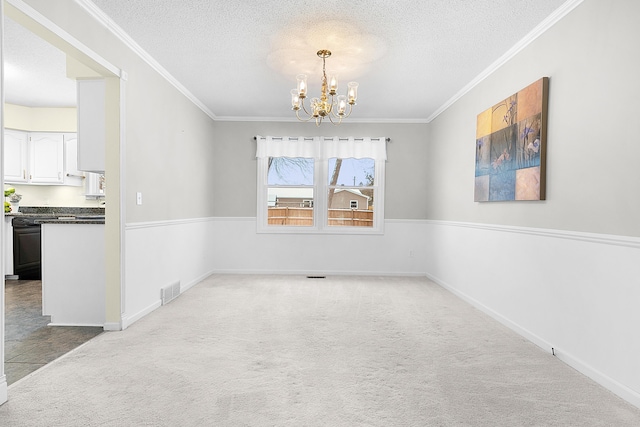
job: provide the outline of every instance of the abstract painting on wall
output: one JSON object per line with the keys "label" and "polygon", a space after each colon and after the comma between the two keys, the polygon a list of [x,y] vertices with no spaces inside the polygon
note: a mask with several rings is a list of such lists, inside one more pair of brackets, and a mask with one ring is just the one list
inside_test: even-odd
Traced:
{"label": "abstract painting on wall", "polygon": [[479,201],[545,200],[545,166],[548,89],[548,77],[544,77],[481,113],[477,116],[475,179],[474,201]]}

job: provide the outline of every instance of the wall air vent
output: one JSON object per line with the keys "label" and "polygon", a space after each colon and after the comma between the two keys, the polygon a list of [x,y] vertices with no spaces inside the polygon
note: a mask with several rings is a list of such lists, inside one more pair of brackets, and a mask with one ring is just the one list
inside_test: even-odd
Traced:
{"label": "wall air vent", "polygon": [[167,304],[179,296],[180,292],[180,283],[179,281],[161,289],[161,296],[162,306]]}

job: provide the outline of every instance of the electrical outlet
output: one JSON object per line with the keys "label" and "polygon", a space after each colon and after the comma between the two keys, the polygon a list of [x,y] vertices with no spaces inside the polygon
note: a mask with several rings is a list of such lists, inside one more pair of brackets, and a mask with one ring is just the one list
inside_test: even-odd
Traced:
{"label": "electrical outlet", "polygon": [[136,204],[138,205],[142,205],[142,194],[141,192],[137,192],[136,195]]}

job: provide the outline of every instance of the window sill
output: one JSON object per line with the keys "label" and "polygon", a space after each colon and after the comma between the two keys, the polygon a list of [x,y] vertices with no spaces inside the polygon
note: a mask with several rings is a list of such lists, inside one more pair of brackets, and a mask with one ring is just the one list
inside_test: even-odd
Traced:
{"label": "window sill", "polygon": [[338,227],[339,226],[323,228],[299,226],[298,227],[290,226],[272,226],[267,227],[263,226],[258,226],[257,233],[260,234],[298,234],[333,235],[384,235],[384,228],[380,228],[366,227],[368,228]]}

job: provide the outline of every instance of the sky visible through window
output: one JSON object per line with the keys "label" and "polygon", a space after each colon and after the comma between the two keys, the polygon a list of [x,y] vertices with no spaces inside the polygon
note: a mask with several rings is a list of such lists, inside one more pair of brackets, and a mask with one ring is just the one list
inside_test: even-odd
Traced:
{"label": "sky visible through window", "polygon": [[313,185],[314,159],[308,158],[297,158],[278,157],[270,159],[270,163],[268,171],[268,185]]}
{"label": "sky visible through window", "polygon": [[[313,180],[314,160],[309,158],[290,158],[281,157],[272,159],[268,173],[268,185],[313,185]],[[363,159],[348,158],[342,160],[342,162],[336,185],[341,186],[361,186],[370,184],[367,178],[367,175],[374,177],[375,161],[367,158]],[[336,164],[336,158],[331,158],[328,162],[327,182],[329,184]]]}
{"label": "sky visible through window", "polygon": [[[336,183],[337,186],[364,186],[369,185],[367,178],[367,175],[374,177],[374,160],[366,158],[362,159],[348,158],[342,160],[342,164],[339,172],[338,179]],[[328,183],[329,185],[336,163],[336,158],[330,158],[328,166]]]}

